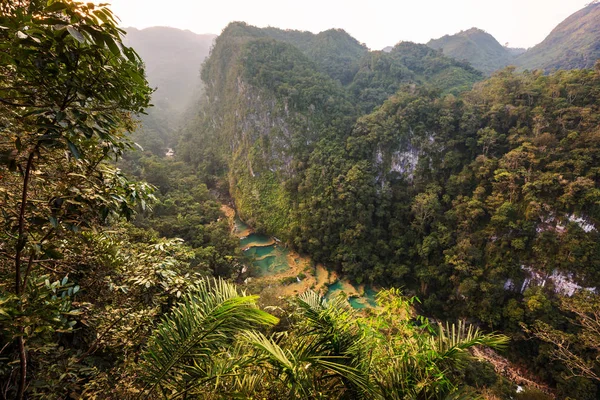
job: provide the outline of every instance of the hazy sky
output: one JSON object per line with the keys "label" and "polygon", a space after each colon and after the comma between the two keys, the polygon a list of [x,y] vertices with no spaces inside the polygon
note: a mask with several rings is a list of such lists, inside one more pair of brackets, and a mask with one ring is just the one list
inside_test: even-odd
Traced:
{"label": "hazy sky", "polygon": [[121,18],[121,26],[143,28],[153,26],[170,26],[199,33],[219,33],[230,21],[244,21],[260,27],[270,26],[311,31],[316,33],[331,28],[342,28],[372,49],[377,50],[403,40],[424,43],[430,39],[476,27],[480,28],[491,34],[502,44],[509,43],[511,47],[530,47],[542,41],[558,23],[587,4],[592,0],[358,0],[190,0],[97,0],[110,3],[115,14]]}

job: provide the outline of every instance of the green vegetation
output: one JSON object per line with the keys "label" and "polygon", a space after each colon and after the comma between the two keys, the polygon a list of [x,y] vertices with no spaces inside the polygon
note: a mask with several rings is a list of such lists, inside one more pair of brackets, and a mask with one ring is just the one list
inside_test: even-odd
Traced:
{"label": "green vegetation", "polygon": [[[526,340],[528,328],[542,322],[554,329],[565,329],[566,314],[558,308],[565,278],[572,287],[599,287],[599,274],[597,170],[600,70],[561,71],[548,77],[539,72],[518,73],[510,67],[469,89],[480,77],[472,68],[448,59],[439,52],[420,45],[401,43],[389,53],[375,52],[365,54],[350,85],[330,78],[319,65],[290,43],[274,40],[261,30],[237,23],[230,25],[219,38],[203,72],[209,102],[201,109],[198,132],[183,137],[180,147],[185,159],[203,168],[206,152],[229,168],[221,176],[229,181],[230,192],[242,217],[258,229],[279,237],[297,250],[333,268],[355,282],[403,286],[424,299],[423,308],[432,315],[474,318],[491,328],[500,328],[512,334],[521,350],[512,357],[558,386],[558,394],[574,391],[572,381],[564,379],[562,363],[550,369],[543,359],[552,355],[552,348]],[[579,379],[578,397],[591,399],[598,392],[591,380]],[[543,288],[535,284],[536,280],[551,282]]]}
{"label": "green vegetation", "polygon": [[453,35],[446,35],[438,39],[432,40],[427,43],[427,46],[437,50],[442,50],[445,55],[454,59],[469,62],[472,66],[488,75],[514,62],[515,54],[510,49],[503,46],[491,35],[486,32],[476,28],[472,28]]}
{"label": "green vegetation", "polygon": [[381,104],[406,84],[428,84],[446,93],[456,94],[470,89],[473,83],[481,79],[482,75],[468,64],[445,57],[438,51],[433,50],[424,45],[407,42],[397,44],[390,52],[374,52],[370,53],[362,59],[357,73],[348,88],[363,113],[368,113]]}
{"label": "green vegetation", "polygon": [[[2,201],[0,211],[2,215],[0,281],[3,350],[10,357],[2,359],[2,380],[8,382],[3,396],[22,399],[28,386],[28,365],[42,363],[35,371],[44,371],[48,383],[60,375],[58,359],[74,361],[79,357],[60,346],[61,336],[69,335],[83,311],[72,302],[82,286],[71,281],[88,268],[93,269],[94,248],[75,246],[83,240],[97,240],[94,228],[117,216],[131,217],[137,202],[144,208],[150,195],[147,185],[130,182],[107,161],[122,154],[125,149],[124,130],[132,127],[130,112],[138,113],[147,106],[150,92],[145,80],[141,61],[134,51],[121,45],[118,30],[110,10],[90,4],[33,1],[25,7],[16,3],[2,2],[0,18],[2,50],[0,54],[0,119],[2,166]],[[44,391],[35,384],[29,392]]]}
{"label": "green vegetation", "polygon": [[[140,56],[123,43],[113,15],[107,7],[66,1],[33,0],[0,6],[0,398],[159,398],[426,399],[490,397],[515,398],[515,387],[474,354],[493,361],[509,340],[506,336],[481,332],[500,330],[512,337],[511,359],[548,383],[558,398],[596,399],[600,391],[599,338],[600,224],[600,62],[593,69],[556,72],[501,70],[485,81],[475,69],[426,46],[401,42],[389,52],[371,52],[341,29],[315,34],[231,23],[218,38],[201,72],[207,101],[177,131],[157,113],[142,118],[145,129],[133,135],[145,150],[127,154],[134,147],[127,137],[150,102],[151,93]],[[319,262],[336,271],[319,284],[342,287],[342,279],[351,279],[368,303],[348,303],[344,296],[324,298],[310,290],[290,299],[260,298],[227,281],[252,273],[239,249],[241,242],[230,233],[234,215],[222,214],[230,195],[240,216],[260,232],[276,235],[287,246],[311,256],[311,264],[286,276],[268,276],[251,288],[315,279],[306,275]],[[531,387],[517,398],[546,398],[549,394]],[[257,268],[279,267],[271,254]],[[165,157],[164,150],[179,138],[174,157]],[[247,254],[265,255],[273,249],[255,248]],[[373,284],[383,288],[374,300]],[[458,320],[454,325],[435,321]]]}
{"label": "green vegetation", "polygon": [[473,67],[488,75],[508,65],[514,65],[522,69],[534,70],[541,69],[547,73],[562,70],[593,68],[595,63],[600,57],[600,3],[593,1],[581,10],[575,13],[558,25],[546,38],[543,42],[527,50],[504,47],[491,35],[481,30],[474,28],[452,35],[447,35],[435,40],[431,40],[427,45],[436,50],[442,50],[444,54],[455,59],[470,63]]}
{"label": "green vegetation", "polygon": [[423,318],[411,319],[411,302],[404,300],[393,290],[380,294],[381,309],[366,317],[359,317],[341,297],[328,302],[310,291],[292,300],[286,331],[267,334],[256,329],[259,325],[272,327],[279,320],[255,307],[256,296],[239,293],[235,287],[220,281],[205,281],[160,322],[144,352],[141,373],[146,383],[143,394],[159,391],[173,398],[189,395],[205,398],[289,398],[296,399],[335,398],[395,399],[408,398],[433,399],[459,393],[453,378],[454,372],[472,360],[468,348],[480,345],[502,348],[507,339],[499,335],[484,335],[478,330],[461,324],[432,326]]}
{"label": "green vegetation", "polygon": [[541,69],[548,72],[563,69],[592,68],[600,56],[600,3],[593,1],[583,9],[572,15],[556,27],[543,42],[530,49],[515,60],[515,64],[526,69]]}

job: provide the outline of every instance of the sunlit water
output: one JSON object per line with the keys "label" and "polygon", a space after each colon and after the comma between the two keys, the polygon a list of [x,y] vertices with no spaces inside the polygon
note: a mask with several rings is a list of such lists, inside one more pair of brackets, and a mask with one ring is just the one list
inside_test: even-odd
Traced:
{"label": "sunlit water", "polygon": [[[260,277],[272,276],[284,273],[290,270],[290,266],[288,262],[289,251],[284,247],[276,243],[274,239],[265,235],[255,233],[251,233],[250,227],[237,217],[235,219],[235,231],[238,236],[242,233],[248,232],[248,236],[240,239],[240,246],[252,264],[254,275]],[[377,306],[375,299],[376,293],[371,287],[364,290],[364,296],[358,297],[349,297],[348,300],[351,306],[355,309],[361,309]],[[359,293],[358,289],[352,286],[347,282],[338,281],[328,286],[326,297],[328,299],[347,288],[352,288],[352,293]]]}

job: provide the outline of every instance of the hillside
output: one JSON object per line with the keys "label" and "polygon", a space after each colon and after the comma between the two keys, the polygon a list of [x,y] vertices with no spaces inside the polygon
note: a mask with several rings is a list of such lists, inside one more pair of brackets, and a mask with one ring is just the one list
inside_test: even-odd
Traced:
{"label": "hillside", "polygon": [[517,58],[514,63],[525,69],[542,69],[546,71],[561,69],[593,68],[596,60],[600,59],[600,3],[596,2],[573,14],[555,28],[544,41]]}
{"label": "hillside", "polygon": [[340,29],[332,29],[315,34],[291,30],[283,30],[275,28],[267,28],[262,31],[269,36],[277,40],[289,43],[296,47],[312,60],[326,73],[343,84],[347,84],[352,80],[358,69],[358,64],[360,60],[368,51],[365,45],[360,43],[346,32]]}
{"label": "hillside", "polygon": [[500,44],[493,36],[486,32],[477,28],[473,28],[468,30],[460,32],[454,35],[447,35],[435,40],[428,41],[427,46],[437,50],[442,50],[444,54],[455,59],[468,62],[475,68],[489,75],[493,72],[510,64],[514,57],[512,52],[508,49]]}
{"label": "hillside", "polygon": [[468,88],[482,76],[470,67],[452,60],[425,46],[409,43],[399,45],[390,53],[370,52],[342,30],[330,30],[316,35],[306,32],[286,31],[273,28],[261,29],[242,23],[231,23],[219,37],[202,73],[208,100],[202,111],[198,129],[188,132],[181,150],[186,160],[204,166],[209,159],[229,167],[230,191],[242,216],[258,228],[271,232],[284,239],[292,240],[294,235],[293,210],[298,210],[303,196],[309,196],[309,192],[298,194],[302,189],[301,179],[315,151],[329,145],[340,146],[361,113],[368,112],[380,105],[403,85],[439,82],[445,91],[455,93]]}
{"label": "hillside", "polygon": [[457,94],[471,88],[474,82],[483,78],[482,74],[467,64],[445,56],[439,51],[434,50],[424,45],[410,42],[400,42],[388,52],[382,51],[374,51],[367,54],[360,61],[359,69],[348,88],[359,106],[363,112],[370,112],[399,90],[402,85],[411,84],[430,85],[445,93]]}
{"label": "hillside", "polygon": [[[341,29],[316,34],[231,23],[215,41],[197,82],[196,65],[202,55],[198,35],[156,27],[143,34],[145,62],[125,43],[117,18],[106,5],[68,0],[0,2],[0,303],[0,399],[261,399],[318,400],[463,399],[512,400],[600,400],[600,60],[592,68],[547,72],[502,68],[487,79],[470,65],[425,45],[403,42],[388,51],[370,51]],[[149,77],[162,83],[152,109]],[[129,152],[132,137],[145,151]]]}
{"label": "hillside", "polygon": [[[595,178],[599,144],[597,99],[600,75],[594,70],[573,71],[549,76],[505,70],[478,84],[482,76],[471,67],[424,45],[400,43],[389,52],[365,52],[351,81],[346,85],[322,63],[318,50],[324,43],[341,48],[332,64],[356,59],[346,35],[335,35],[333,45],[309,33],[257,28],[234,22],[219,36],[202,72],[208,101],[200,108],[197,125],[182,138],[177,154],[200,171],[211,171],[214,181],[225,180],[240,217],[261,232],[271,233],[287,245],[360,284],[400,285],[424,299],[422,306],[430,315],[474,318],[487,326],[511,332],[525,352],[539,352],[523,339],[522,324],[531,324],[554,310],[549,323],[560,320],[559,295],[585,287],[600,287],[600,260],[597,246],[600,215],[596,202],[598,190]],[[561,370],[526,361],[534,371],[556,380]],[[562,385],[561,394],[575,389]],[[576,247],[578,256],[570,256]]]}

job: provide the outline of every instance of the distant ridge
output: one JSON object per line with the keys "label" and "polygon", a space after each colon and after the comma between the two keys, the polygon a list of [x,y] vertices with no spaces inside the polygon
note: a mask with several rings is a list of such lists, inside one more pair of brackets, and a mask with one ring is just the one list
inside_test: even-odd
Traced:
{"label": "distant ridge", "polygon": [[600,56],[600,3],[595,1],[566,19],[553,30],[543,42],[532,48],[516,59],[516,64],[525,69],[542,69],[548,72],[557,69],[573,69],[592,68]]}
{"label": "distant ridge", "polygon": [[519,53],[520,49],[510,49],[501,45],[492,35],[478,28],[472,28],[453,35],[446,35],[438,39],[432,40],[427,43],[428,46],[437,50],[442,50],[445,55],[461,61],[467,61],[475,68],[489,75],[493,72],[510,64],[514,60],[515,55]]}
{"label": "distant ridge", "polygon": [[200,66],[209,53],[211,47],[216,35],[209,34],[199,35],[188,30],[184,30],[168,27],[152,27],[147,29],[126,28],[125,44],[134,48],[145,62],[147,77],[151,87],[159,88],[153,95],[153,103],[158,107],[180,111],[187,107],[200,86]]}
{"label": "distant ridge", "polygon": [[579,69],[592,68],[600,57],[600,1],[595,1],[570,16],[558,25],[546,38],[543,42],[528,50],[502,46],[493,36],[480,29],[474,28],[451,35],[446,35],[438,39],[434,39],[427,43],[429,47],[440,50],[446,55],[460,61],[468,62],[475,68],[489,75],[495,71],[509,65],[515,65],[521,69],[541,69],[547,72],[560,69]]}

